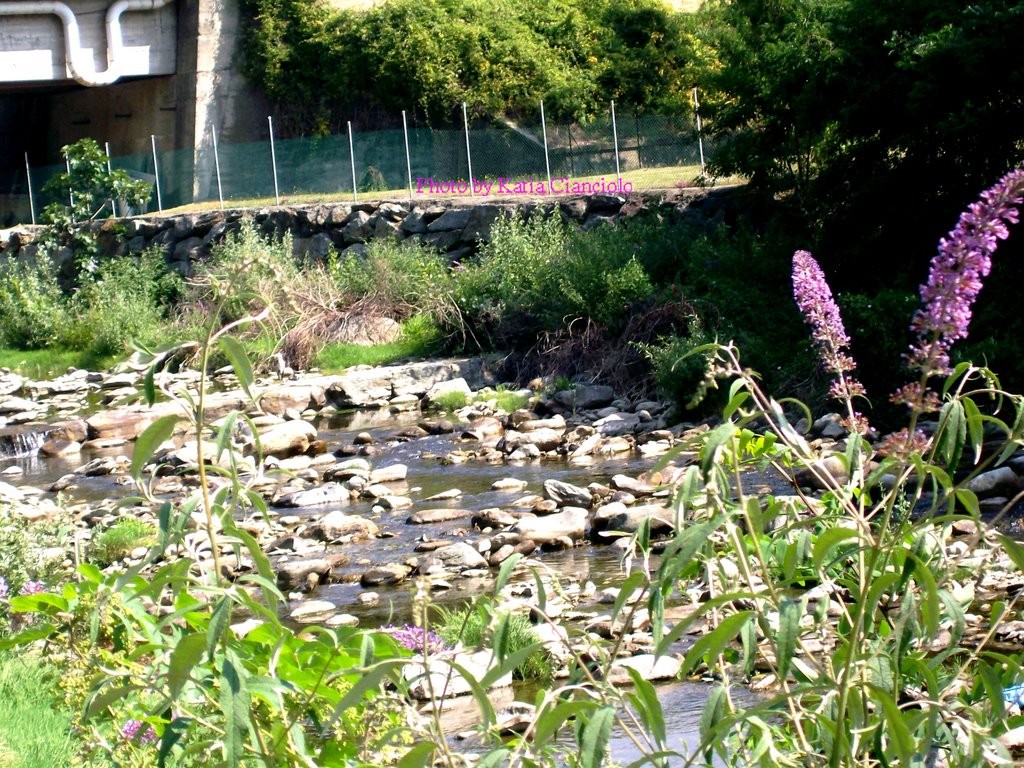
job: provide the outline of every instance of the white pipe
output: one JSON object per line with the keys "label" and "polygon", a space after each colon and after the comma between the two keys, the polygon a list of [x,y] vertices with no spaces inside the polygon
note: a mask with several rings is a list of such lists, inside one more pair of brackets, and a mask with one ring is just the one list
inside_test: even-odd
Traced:
{"label": "white pipe", "polygon": [[31,0],[27,2],[0,2],[0,16],[57,15],[63,23],[66,61],[73,78],[82,85],[89,86],[109,85],[119,79],[122,62],[123,44],[120,20],[123,13],[132,11],[157,10],[173,0],[118,0],[109,7],[106,14],[107,54],[107,69],[102,72],[95,71],[95,66],[81,47],[81,37],[76,14],[66,3],[49,0]]}

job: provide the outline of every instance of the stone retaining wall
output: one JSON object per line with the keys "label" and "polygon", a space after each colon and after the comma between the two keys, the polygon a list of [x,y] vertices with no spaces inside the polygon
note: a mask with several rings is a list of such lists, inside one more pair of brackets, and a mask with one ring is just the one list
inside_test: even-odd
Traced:
{"label": "stone retaining wall", "polygon": [[[164,216],[141,216],[127,219],[96,222],[86,225],[96,230],[101,257],[139,253],[154,245],[163,250],[170,265],[188,275],[192,262],[207,255],[212,245],[240,228],[243,221],[250,218],[263,233],[279,237],[290,233],[295,253],[318,261],[333,252],[361,255],[367,242],[376,238],[417,241],[432,245],[456,262],[473,254],[481,241],[487,241],[494,221],[503,214],[558,215],[584,229],[649,213],[672,220],[695,218],[705,221],[721,218],[731,196],[729,190],[674,190],[658,193],[642,193],[625,197],[602,195],[560,199],[523,199],[470,203],[459,201],[341,203],[254,209],[236,209]],[[23,227],[0,231],[0,257],[32,257],[37,251],[36,242],[42,227]],[[75,257],[70,248],[62,248],[57,255],[58,265],[72,265]]]}

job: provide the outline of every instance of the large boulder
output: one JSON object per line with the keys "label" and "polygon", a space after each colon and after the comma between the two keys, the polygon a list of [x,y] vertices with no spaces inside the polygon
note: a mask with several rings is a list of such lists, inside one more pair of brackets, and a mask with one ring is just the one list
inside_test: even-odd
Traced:
{"label": "large boulder", "polygon": [[311,424],[301,420],[294,420],[279,423],[260,435],[260,444],[263,454],[268,456],[285,457],[303,453],[308,450],[310,445],[317,437],[317,429]]}
{"label": "large boulder", "polygon": [[576,410],[593,409],[599,408],[609,405],[614,398],[614,391],[610,386],[598,385],[589,385],[579,384],[574,389],[560,391],[554,394],[555,401],[564,407]]}
{"label": "large boulder", "polygon": [[379,532],[378,526],[371,520],[355,515],[348,515],[340,511],[333,511],[324,516],[310,527],[310,534],[320,540],[328,542],[342,541],[348,543],[360,541],[376,537]]}
{"label": "large boulder", "polygon": [[566,537],[574,542],[582,540],[586,532],[588,520],[588,510],[578,507],[565,507],[560,513],[539,517],[522,517],[512,529],[524,539],[529,539],[539,545],[552,543],[559,539]]}

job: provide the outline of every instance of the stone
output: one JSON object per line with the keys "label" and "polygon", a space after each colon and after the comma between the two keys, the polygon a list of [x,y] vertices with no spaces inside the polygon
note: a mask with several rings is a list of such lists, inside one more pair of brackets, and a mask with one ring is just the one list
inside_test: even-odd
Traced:
{"label": "stone", "polygon": [[612,437],[631,434],[637,430],[640,424],[640,418],[636,414],[624,413],[621,412],[606,416],[594,422],[593,426],[598,433],[606,437]]}
{"label": "stone", "polygon": [[339,511],[333,511],[324,516],[310,527],[310,534],[320,540],[331,542],[342,540],[349,542],[360,541],[377,537],[379,533],[379,528],[373,521],[359,516],[345,514]]}
{"label": "stone", "polygon": [[846,483],[849,476],[842,459],[836,456],[829,456],[814,462],[809,466],[801,467],[796,471],[794,478],[797,484],[804,487],[809,487],[819,490],[826,490],[830,485],[827,479],[831,477],[836,485]]}
{"label": "stone", "polygon": [[489,508],[480,511],[472,517],[472,525],[478,529],[497,528],[509,527],[515,525],[520,517],[496,508]]}
{"label": "stone", "polygon": [[360,579],[361,586],[368,587],[396,584],[406,579],[412,570],[409,566],[399,563],[392,563],[373,566],[363,573]]}
{"label": "stone", "polygon": [[330,331],[330,339],[335,342],[346,343],[366,347],[396,342],[402,337],[402,330],[400,324],[392,318],[369,315],[350,315],[339,321]]}
{"label": "stone", "polygon": [[1010,467],[1000,467],[980,474],[966,483],[965,488],[972,491],[980,498],[984,498],[1002,495],[1012,496],[1016,493],[1019,483],[1016,473]]}
{"label": "stone", "polygon": [[260,445],[264,456],[286,457],[305,452],[317,436],[316,427],[306,421],[298,420],[291,420],[276,425],[260,435]]}
{"label": "stone", "polygon": [[560,513],[541,517],[522,517],[512,529],[525,540],[530,540],[539,546],[553,541],[565,535],[574,542],[582,540],[585,534],[589,516],[587,510],[579,507],[565,507]]}
{"label": "stone", "polygon": [[492,483],[491,488],[494,490],[520,492],[528,486],[528,481],[516,478],[503,478]]}
{"label": "stone", "polygon": [[455,508],[437,508],[417,512],[409,516],[406,523],[415,525],[430,524],[449,521],[469,517],[471,513],[467,510]]}
{"label": "stone", "polygon": [[614,661],[607,672],[606,681],[616,686],[631,685],[633,680],[628,671],[630,668],[640,673],[642,679],[652,682],[675,679],[678,675],[682,666],[682,660],[672,656],[656,656],[652,654],[643,654]]}
{"label": "stone", "polygon": [[377,499],[377,504],[389,511],[396,511],[409,508],[413,505],[413,501],[409,497],[394,495],[385,495]]}
{"label": "stone", "polygon": [[614,392],[611,387],[602,385],[589,385],[579,384],[574,389],[557,392],[554,396],[554,400],[561,405],[572,410],[588,410],[608,406],[614,398]]}
{"label": "stone", "polygon": [[558,448],[562,443],[563,435],[561,431],[550,429],[540,429],[525,433],[513,431],[506,432],[502,444],[504,450],[509,453],[528,445],[533,446],[540,451],[549,451]]}
{"label": "stone", "polygon": [[368,478],[370,482],[374,484],[389,483],[396,483],[406,480],[408,469],[407,465],[401,464],[395,464],[389,466],[378,468],[371,471]]}
{"label": "stone", "polygon": [[292,560],[282,560],[274,564],[278,587],[285,591],[292,590],[307,583],[307,578],[312,574],[316,574],[321,582],[329,575],[332,569],[348,562],[347,556],[336,554],[317,557]]}
{"label": "stone", "polygon": [[622,474],[617,474],[612,477],[611,484],[615,489],[625,491],[638,496],[654,494],[658,486],[645,481]]}
{"label": "stone", "polygon": [[[652,535],[668,533],[674,529],[673,520],[674,511],[660,504],[651,504],[632,506],[626,506],[618,502],[612,502],[598,509],[594,515],[591,534],[597,540],[607,541],[608,536],[602,535],[608,532],[617,532],[627,534],[635,533],[642,524],[649,521]],[[598,534],[603,534],[598,538]]]}
{"label": "stone", "polygon": [[472,395],[472,390],[464,378],[459,377],[454,379],[436,383],[426,392],[425,399],[431,403],[435,403],[440,399],[453,394],[463,395],[468,400]]}
{"label": "stone", "polygon": [[288,493],[274,500],[273,505],[277,507],[284,507],[288,508],[318,506],[332,504],[347,503],[351,497],[349,489],[339,483],[329,482],[312,488]]}
{"label": "stone", "polygon": [[334,615],[337,611],[337,606],[330,602],[325,600],[309,600],[301,603],[288,615],[290,619],[299,623],[312,623],[321,622]]}
{"label": "stone", "polygon": [[468,208],[454,208],[445,211],[441,216],[430,223],[426,230],[431,233],[458,230],[462,230],[466,227],[469,220],[470,212]]}
{"label": "stone", "polygon": [[[421,701],[430,701],[433,693],[439,700],[472,692],[472,686],[463,676],[463,672],[476,681],[484,679],[494,664],[494,654],[489,650],[483,650],[472,654],[458,653],[448,659],[435,657],[430,659],[428,665],[424,665],[423,661],[406,663],[402,668],[402,673],[408,684],[408,693],[415,699]],[[490,687],[498,688],[511,686],[511,671],[495,680]]]}
{"label": "stone", "polygon": [[555,479],[549,479],[544,482],[544,489],[547,496],[561,506],[590,507],[593,497],[589,490]]}
{"label": "stone", "polygon": [[431,561],[440,561],[447,570],[462,570],[476,568],[487,568],[487,560],[473,547],[469,543],[459,542],[434,550],[431,556]]}
{"label": "stone", "polygon": [[64,456],[75,455],[81,452],[82,448],[82,444],[76,441],[72,441],[64,439],[52,439],[47,441],[40,446],[40,451],[43,455],[50,456]]}

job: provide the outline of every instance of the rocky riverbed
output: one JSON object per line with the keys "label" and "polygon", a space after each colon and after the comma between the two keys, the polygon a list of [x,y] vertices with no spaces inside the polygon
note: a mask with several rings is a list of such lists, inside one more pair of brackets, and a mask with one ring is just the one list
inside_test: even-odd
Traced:
{"label": "rocky riverbed", "polygon": [[[297,624],[380,626],[409,619],[413,598],[454,603],[492,590],[496,568],[516,553],[536,571],[521,568],[501,593],[508,606],[531,614],[538,609],[537,573],[547,593],[538,633],[555,660],[567,660],[566,626],[576,626],[590,636],[621,639],[611,680],[628,684],[630,666],[648,680],[677,679],[681,654],[707,626],[696,621],[671,654],[655,658],[649,615],[639,606],[624,622],[609,612],[623,578],[631,534],[646,523],[655,537],[669,537],[680,522],[671,502],[675,483],[694,457],[692,440],[710,427],[676,420],[665,402],[624,400],[606,386],[583,384],[559,391],[537,382],[534,388],[498,390],[497,360],[472,358],[351,371],[335,376],[264,377],[257,382],[255,402],[245,394],[230,371],[219,371],[207,403],[207,416],[216,422],[232,411],[244,412],[219,456],[212,432],[204,436],[204,459],[227,466],[233,461],[243,480],[268,504],[268,515],[254,513],[239,521],[270,557],[279,587],[289,596],[289,619]],[[199,383],[196,373],[159,374],[156,383],[168,396],[151,406],[140,404],[143,372],[127,370],[116,373],[73,371],[51,382],[36,382],[6,372],[0,378],[0,451],[0,497],[5,513],[36,522],[66,517],[71,526],[64,545],[41,553],[70,566],[89,552],[93,537],[125,516],[155,522],[153,504],[118,502],[137,490],[129,474],[134,439],[161,416],[181,413],[181,397]],[[182,419],[179,430],[153,454],[141,476],[155,497],[178,502],[196,489],[197,438]],[[1024,457],[1016,457],[970,482],[984,509],[1000,509],[1023,487]],[[997,553],[997,564],[953,597],[980,609],[1020,585],[1004,557]],[[956,525],[942,544],[947,559],[985,558],[991,544],[975,541],[969,524]],[[166,556],[189,556],[202,568],[213,568],[206,534],[199,519]],[[754,475],[749,488],[807,511],[807,498],[792,496],[797,487],[781,476]],[[834,417],[823,417],[810,427],[811,445],[827,456],[845,436]],[[985,641],[1005,652],[1022,647],[1022,621],[1007,621]],[[221,564],[232,579],[253,569],[246,557],[231,556]],[[109,566],[120,569],[141,562],[148,552],[141,545]],[[982,616],[968,612],[968,631],[980,636],[988,630]],[[668,623],[691,615],[693,604],[668,606]],[[445,413],[436,407],[460,397],[471,404]],[[810,474],[797,478],[809,497],[816,481]],[[466,669],[488,661],[467,656],[457,662]],[[821,467],[835,475],[843,468],[827,457]],[[511,393],[523,407],[501,410]],[[449,680],[448,667],[428,671]],[[226,480],[211,474],[214,487]]]}

